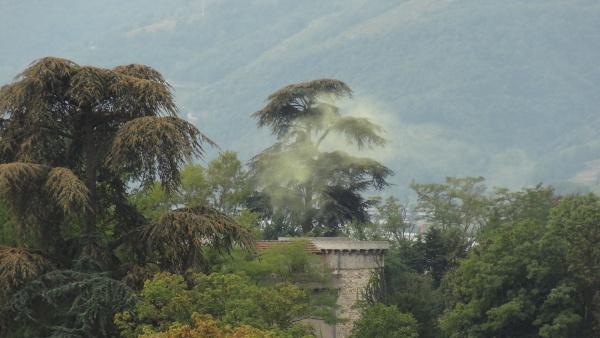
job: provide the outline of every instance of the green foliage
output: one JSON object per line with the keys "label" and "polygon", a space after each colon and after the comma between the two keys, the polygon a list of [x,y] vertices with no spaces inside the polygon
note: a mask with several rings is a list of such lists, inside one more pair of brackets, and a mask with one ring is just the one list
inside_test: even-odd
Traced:
{"label": "green foliage", "polygon": [[412,315],[408,314],[402,313],[394,306],[386,306],[380,303],[376,303],[373,307],[365,304],[358,305],[361,311],[361,316],[354,324],[353,328],[349,337],[354,338],[388,337],[403,338],[414,338],[418,337],[417,326],[417,322]]}
{"label": "green foliage", "polygon": [[380,197],[376,197],[371,200],[375,212],[372,213],[370,222],[364,223],[355,221],[351,224],[352,228],[350,231],[351,236],[361,240],[388,240],[392,246],[401,246],[415,237],[416,225],[408,220],[407,214],[408,210],[406,206],[399,203],[398,198],[390,196],[384,200]]}
{"label": "green foliage", "polygon": [[236,223],[234,219],[209,206],[196,206],[194,207],[185,207],[167,211],[161,215],[159,219],[133,231],[127,236],[128,251],[132,252],[141,257],[144,262],[155,262],[162,270],[182,274],[190,270],[194,272],[201,271],[208,272],[210,268],[210,263],[204,255],[204,248],[209,247],[224,253],[229,253],[235,245],[249,250],[254,247],[255,235],[252,230]]}
{"label": "green foliage", "polygon": [[47,250],[53,248],[60,240],[61,221],[67,216],[75,216],[85,213],[90,207],[89,191],[83,183],[68,168],[54,168],[50,166],[38,164],[16,162],[18,163],[0,163],[0,196],[6,203],[7,218],[12,221],[14,228],[13,237],[17,244],[41,247]]}
{"label": "green foliage", "polygon": [[277,210],[274,212],[272,212],[270,217],[267,216],[265,220],[263,220],[264,227],[263,234],[263,238],[266,240],[276,240],[280,237],[301,237],[304,235],[301,229],[297,225],[293,215],[288,214],[282,210]]}
{"label": "green foliage", "polygon": [[182,182],[181,186],[177,194],[176,193],[177,198],[176,202],[186,206],[205,205],[209,203],[209,198],[212,190],[208,182],[207,177],[206,169],[198,164],[187,164],[181,172]]}
{"label": "green foliage", "polygon": [[258,258],[250,260],[238,260],[225,265],[222,270],[248,275],[256,283],[260,285],[271,285],[279,283],[289,283],[302,288],[305,292],[310,306],[305,312],[305,317],[320,318],[329,323],[339,321],[334,310],[337,308],[337,289],[328,287],[332,270],[325,265],[320,256],[307,251],[308,241],[296,240],[289,243],[281,243],[272,246],[258,253]]}
{"label": "green foliage", "polygon": [[259,286],[250,282],[249,277],[243,275],[227,274],[194,275],[188,286],[182,276],[165,273],[159,273],[151,280],[146,282],[133,311],[117,314],[115,321],[121,330],[121,335],[125,337],[134,337],[140,334],[163,332],[171,328],[186,325],[197,328],[196,319],[198,315],[209,315],[219,321],[219,326],[228,325],[232,327],[247,325],[260,330],[279,330],[285,334],[296,336],[308,333],[297,324],[297,320],[305,316],[309,306],[305,291],[289,283],[278,283],[269,287]]}
{"label": "green foliage", "polygon": [[515,217],[496,224],[480,234],[477,239],[479,244],[473,248],[470,254],[445,281],[450,292],[447,299],[449,309],[441,318],[441,327],[450,337],[465,337],[513,336],[530,337],[598,336],[598,311],[595,301],[600,279],[597,275],[598,257],[598,220],[600,216],[600,199],[594,195],[565,197],[557,206],[550,193],[551,189],[537,188],[512,194],[514,206],[519,212],[512,213]]}
{"label": "green foliage", "polygon": [[2,246],[0,246],[0,294],[5,296],[13,293],[19,289],[22,285],[32,280],[49,271],[54,269],[49,260],[42,256],[25,249]]}
{"label": "green foliage", "polygon": [[261,222],[262,214],[257,212],[253,212],[248,209],[242,209],[239,214],[234,217],[235,221],[240,225],[246,228],[251,230],[255,234],[256,238],[261,238],[262,236]]}
{"label": "green foliage", "polygon": [[433,226],[425,235],[423,248],[426,267],[433,279],[435,287],[438,287],[443,277],[446,273],[459,265],[459,259],[465,257],[472,240],[466,236],[462,230],[456,228],[443,231]]}
{"label": "green foliage", "polygon": [[101,272],[101,266],[93,260],[82,258],[74,266],[72,270],[54,270],[42,275],[28,283],[13,295],[10,300],[16,315],[14,319],[18,324],[18,328],[8,335],[23,336],[78,337],[105,337],[118,333],[112,319],[115,313],[131,305],[133,291],[120,282],[110,277],[107,273]]}
{"label": "green foliage", "polygon": [[330,269],[324,264],[319,256],[306,250],[309,242],[301,240],[297,240],[290,242],[272,246],[258,253],[258,258],[249,262],[243,262],[235,267],[250,275],[258,281],[265,282],[271,281],[284,282],[289,282],[293,284],[306,283],[316,283],[325,282],[329,279]]}
{"label": "green foliage", "polygon": [[484,236],[478,238],[481,244],[473,249],[473,253],[447,278],[452,292],[449,301],[451,310],[442,317],[441,326],[448,335],[454,337],[472,336],[477,337],[487,337],[491,335],[519,335],[525,337],[537,336],[537,330],[532,324],[535,319],[535,304],[540,304],[553,284],[545,274],[553,268],[545,263],[545,252],[541,250],[539,242],[544,233],[543,223],[533,220],[514,223],[507,223]]}
{"label": "green foliage", "polygon": [[[443,302],[440,291],[434,278],[436,275],[440,279],[445,270],[454,265],[448,264],[447,258],[448,252],[443,245],[438,252],[434,251],[436,240],[427,242],[425,237],[418,236],[412,240],[405,239],[394,246],[386,253],[384,272],[382,278],[386,294],[375,299],[387,305],[394,305],[403,313],[411,314],[417,320],[419,337],[439,337],[437,319],[443,311]],[[445,264],[432,264],[432,258]],[[426,236],[430,236],[434,227]],[[444,256],[435,256],[435,254]]]}
{"label": "green foliage", "polygon": [[218,158],[210,162],[207,169],[207,180],[210,187],[212,205],[219,210],[229,215],[235,214],[252,191],[248,177],[248,172],[244,168],[236,153],[231,151],[227,151],[220,154]]}
{"label": "green foliage", "polygon": [[417,193],[418,199],[418,204],[415,210],[423,213],[426,220],[434,224],[439,226],[444,230],[451,228],[458,228],[466,232],[474,233],[480,228],[484,226],[488,219],[489,215],[490,202],[486,194],[486,188],[482,184],[484,177],[466,177],[460,178],[446,177],[445,183],[418,184],[413,182],[410,186]]}
{"label": "green foliage", "polygon": [[[438,319],[444,309],[440,290],[435,288],[433,278],[427,274],[420,274],[412,272],[398,272],[388,284],[389,293],[388,300],[389,305],[395,305],[400,312],[410,314],[414,317],[418,324],[418,337],[441,337],[440,332]],[[391,287],[389,283],[393,283]]]}
{"label": "green foliage", "polygon": [[416,226],[407,216],[407,207],[399,203],[398,198],[390,197],[385,200],[375,199],[376,207],[372,217],[373,222],[366,224],[358,224],[353,235],[361,239],[376,240],[390,240],[391,249],[386,253],[385,266],[374,274],[364,293],[364,299],[372,305],[378,302],[395,306],[403,313],[412,315],[418,324],[417,329],[418,337],[437,337],[441,334],[436,320],[444,310],[439,286],[444,274],[458,265],[458,258],[463,257],[469,241],[460,229],[455,228],[444,230],[437,226],[431,227],[426,234],[415,233]]}
{"label": "green foliage", "polygon": [[245,201],[251,193],[247,170],[244,169],[235,152],[226,151],[217,158],[209,162],[207,169],[198,164],[189,164],[183,167],[180,173],[181,179],[181,184],[177,192],[171,195],[167,194],[158,183],[142,188],[134,194],[133,201],[147,217],[155,219],[164,212],[179,206],[187,206],[210,205],[221,212],[230,216],[234,216],[238,214]]}
{"label": "green foliage", "polygon": [[219,321],[214,319],[211,315],[200,315],[194,312],[193,316],[194,322],[193,326],[187,325],[172,327],[167,331],[157,333],[140,335],[140,337],[155,338],[174,338],[178,337],[201,338],[282,338],[311,337],[311,335],[304,335],[302,328],[285,330],[277,329],[265,331],[246,325],[242,325],[234,328],[228,325],[221,327]]}
{"label": "green foliage", "polygon": [[494,228],[494,223],[501,222],[516,222],[534,219],[545,223],[549,218],[551,208],[557,204],[558,199],[555,195],[554,188],[550,187],[545,187],[540,184],[532,188],[524,188],[519,191],[512,192],[507,189],[501,188],[496,190],[494,198],[492,222],[490,228]]}
{"label": "green foliage", "polygon": [[[482,190],[473,194],[487,200],[485,223],[479,230],[475,238],[468,237],[461,227],[448,227],[444,230],[441,224],[434,225],[424,234],[416,236],[413,240],[393,241],[393,247],[387,252],[383,277],[386,293],[373,299],[389,305],[395,305],[401,312],[412,314],[418,323],[419,337],[443,337],[438,319],[443,315],[441,324],[447,325],[452,314],[456,314],[455,324],[461,321],[466,329],[461,331],[459,325],[452,327],[443,326],[447,334],[453,334],[457,336],[478,335],[476,320],[467,319],[474,311],[459,311],[464,307],[453,294],[459,290],[463,293],[467,287],[463,284],[485,274],[509,274],[502,278],[519,280],[517,277],[500,268],[499,257],[505,254],[505,250],[513,251],[514,247],[504,246],[489,254],[489,266],[476,265],[484,271],[473,272],[466,277],[460,277],[474,259],[473,255],[481,256],[492,240],[486,236],[493,234],[497,235],[496,231],[525,231],[531,222],[539,227],[548,221],[551,209],[557,202],[552,189],[540,185],[514,192],[507,189],[498,189],[492,194],[488,195]],[[515,301],[504,307],[490,312],[488,316],[493,316],[497,326],[512,320],[514,325],[516,319],[509,314],[515,312]],[[436,184],[428,185],[412,185],[425,191],[429,188],[428,197],[435,196],[427,201],[440,202],[453,199],[440,196],[447,193],[450,187]],[[376,214],[376,218],[384,220],[374,225],[376,229],[387,222],[379,215],[394,215],[396,210],[402,210],[397,203],[384,203],[392,208]],[[461,216],[458,207],[462,201],[458,200],[454,210],[451,204],[437,203],[443,211],[453,211],[454,215]],[[485,285],[489,288],[493,288],[488,280],[474,280],[473,284],[481,288]],[[514,268],[518,265],[514,260],[506,263],[508,267]],[[527,222],[522,228],[511,225],[517,222]],[[443,215],[432,207],[431,215]],[[470,306],[488,306],[474,301]],[[526,334],[526,329],[520,328],[513,331]],[[519,241],[519,235],[512,234],[515,241]],[[448,181],[456,182],[461,180],[449,178]],[[491,335],[490,330],[480,335]],[[437,198],[433,191],[436,187],[438,192]],[[488,299],[495,299],[495,293]],[[461,281],[460,286],[456,286],[457,281]],[[533,258],[524,258],[525,262]],[[538,229],[532,225],[531,230]]]}
{"label": "green foliage", "polygon": [[377,212],[374,221],[375,222],[380,224],[382,233],[378,236],[379,238],[392,241],[392,245],[398,245],[408,238],[411,238],[414,234],[415,230],[415,225],[410,223],[407,218],[407,206],[400,204],[398,198],[394,197],[389,197],[383,201],[377,199],[375,206]]}
{"label": "green foliage", "polygon": [[[152,220],[156,220],[165,212],[171,209],[174,204],[171,197],[168,196],[161,187],[159,183],[155,183],[153,186],[140,190],[133,194],[131,198],[133,204],[145,218]],[[182,171],[182,175],[185,181],[185,177]]]}
{"label": "green foliage", "polygon": [[[563,289],[550,299],[560,299],[560,294],[566,295],[558,303],[563,302],[571,306],[567,308],[571,313],[561,313],[561,317],[546,325],[552,327],[561,332],[569,328],[578,327],[586,334],[593,336],[600,334],[600,309],[596,303],[600,298],[600,274],[597,269],[600,264],[600,217],[600,197],[591,194],[580,196],[573,196],[565,198],[551,212],[549,224],[550,229],[543,241],[549,241],[556,236],[562,240],[555,245],[563,248],[564,259],[559,266],[565,272],[566,278],[560,285]],[[581,318],[581,324],[572,319],[577,316]],[[554,329],[548,329],[552,334],[547,336],[555,336]]]}
{"label": "green foliage", "polygon": [[14,227],[10,220],[9,213],[8,215],[7,208],[0,201],[0,245],[10,245],[13,239],[13,231]]}
{"label": "green foliage", "polygon": [[22,286],[47,272],[55,269],[48,259],[40,255],[25,249],[9,247],[0,245],[0,305],[0,336],[10,336],[18,326],[15,322],[14,319],[17,314],[14,309],[10,306],[12,297]]}

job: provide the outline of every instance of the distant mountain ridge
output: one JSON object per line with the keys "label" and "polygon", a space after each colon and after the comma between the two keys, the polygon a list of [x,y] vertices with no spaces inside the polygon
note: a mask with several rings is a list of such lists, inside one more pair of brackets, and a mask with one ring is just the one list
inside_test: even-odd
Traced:
{"label": "distant mountain ridge", "polygon": [[420,182],[442,181],[444,176],[485,176],[489,184],[513,187],[571,179],[586,168],[586,163],[600,159],[600,3],[595,1],[519,0],[502,1],[468,0],[347,1],[207,0],[178,0],[168,3],[106,0],[100,5],[69,0],[59,3],[6,1],[0,7],[0,30],[11,33],[0,41],[15,53],[0,61],[0,80],[6,84],[33,59],[48,55],[66,57],[78,63],[109,67],[127,63],[144,63],[156,68],[174,85],[181,112],[223,148],[236,151],[246,160],[273,141],[266,132],[257,130],[249,115],[263,106],[268,95],[284,85],[320,78],[339,78],[355,90],[354,101],[341,103],[347,113],[367,116],[387,129],[388,149],[362,155],[376,157],[396,172],[395,185],[389,194],[403,193],[411,179]]}

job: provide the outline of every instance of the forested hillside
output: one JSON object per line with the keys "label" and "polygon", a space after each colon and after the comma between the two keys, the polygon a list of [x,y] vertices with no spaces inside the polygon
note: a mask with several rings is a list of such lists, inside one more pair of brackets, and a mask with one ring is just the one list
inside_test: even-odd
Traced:
{"label": "forested hillside", "polygon": [[[284,85],[320,78],[343,79],[354,91],[354,99],[341,105],[351,115],[366,116],[385,127],[390,144],[385,150],[369,153],[396,172],[394,180],[399,195],[413,179],[420,182],[439,181],[445,176],[484,175],[489,183],[511,187],[568,180],[587,168],[586,163],[600,158],[600,114],[600,20],[600,4],[594,1],[492,1],[440,0],[389,2],[351,1],[183,0],[160,3],[107,1],[91,4],[78,1],[62,1],[60,5],[41,1],[4,1],[0,6],[0,40],[7,51],[0,62],[0,81],[5,85],[31,61],[47,55],[65,57],[78,63],[109,67],[129,63],[142,63],[158,69],[175,88],[177,104],[186,117],[222,147],[238,152],[245,161],[271,143],[266,132],[258,132],[250,115],[262,107],[268,95]],[[584,183],[595,185],[595,168]]]}

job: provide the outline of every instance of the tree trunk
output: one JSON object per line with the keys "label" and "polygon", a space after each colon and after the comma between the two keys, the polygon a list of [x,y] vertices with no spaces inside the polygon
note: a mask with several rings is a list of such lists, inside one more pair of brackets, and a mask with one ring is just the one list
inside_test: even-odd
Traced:
{"label": "tree trunk", "polygon": [[[303,235],[306,235],[313,230],[313,215],[312,217],[313,190],[312,183],[309,178],[304,184],[304,213],[301,224]],[[305,140],[307,148],[312,146],[312,131],[308,124],[305,128],[306,135]]]}
{"label": "tree trunk", "polygon": [[313,226],[312,205],[313,202],[312,197],[312,189],[310,181],[309,183],[306,183],[304,190],[304,207],[303,205],[304,210],[304,214],[302,218],[301,224],[303,235],[306,235],[313,230]]}
{"label": "tree trunk", "polygon": [[89,235],[94,233],[97,231],[96,226],[97,192],[96,186],[97,176],[97,152],[94,140],[94,128],[92,110],[91,108],[84,110],[84,125],[85,133],[84,137],[85,167],[86,179],[85,183],[89,193],[90,208],[86,211],[85,218],[85,233]]}

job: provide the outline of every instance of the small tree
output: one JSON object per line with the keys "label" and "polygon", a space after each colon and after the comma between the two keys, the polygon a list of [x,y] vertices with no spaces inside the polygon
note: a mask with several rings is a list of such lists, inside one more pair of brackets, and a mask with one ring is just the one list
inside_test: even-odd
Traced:
{"label": "small tree", "polygon": [[217,159],[210,161],[206,171],[207,179],[211,193],[211,202],[214,207],[226,214],[233,216],[239,212],[246,199],[252,192],[249,180],[249,173],[243,166],[242,162],[238,158],[236,153],[231,151],[227,151],[219,155]]}
{"label": "small tree", "polygon": [[323,261],[320,256],[307,251],[307,241],[298,240],[291,243],[279,243],[259,252],[257,258],[250,261],[243,261],[231,262],[222,267],[222,270],[238,273],[242,273],[251,277],[254,283],[261,285],[271,285],[279,283],[289,283],[303,289],[306,293],[310,306],[304,313],[305,318],[319,318],[330,324],[339,320],[334,311],[337,306],[337,300],[338,294],[337,289],[324,287],[331,279],[331,270]]}
{"label": "small tree", "polygon": [[196,320],[199,315],[212,318],[232,327],[248,325],[261,330],[277,330],[281,333],[306,333],[308,328],[296,322],[305,315],[309,307],[305,291],[298,287],[288,283],[280,283],[266,287],[251,283],[249,278],[243,275],[227,274],[194,275],[188,285],[182,276],[166,273],[156,274],[153,279],[145,282],[144,287],[133,311],[116,314],[116,321],[123,337],[136,337],[140,334],[163,332],[173,327],[186,325],[200,327]]}
{"label": "small tree", "polygon": [[231,151],[225,151],[215,159],[211,160],[206,168],[199,164],[189,164],[183,167],[181,174],[181,185],[176,193],[168,196],[158,183],[152,186],[139,189],[133,196],[134,203],[148,216],[156,216],[165,211],[181,206],[192,207],[200,205],[208,205],[229,216],[236,216],[240,211],[247,197],[252,193],[247,171],[243,166],[236,153]]}
{"label": "small tree", "polygon": [[466,177],[460,178],[450,177],[446,177],[445,183],[419,184],[413,182],[410,186],[417,193],[418,199],[418,204],[415,210],[423,213],[425,219],[440,227],[444,230],[452,228],[458,228],[467,233],[473,234],[479,229],[485,225],[488,220],[490,215],[491,203],[486,193],[486,187],[483,185],[484,177]]}
{"label": "small tree", "polygon": [[394,306],[386,306],[380,303],[376,303],[373,307],[366,304],[360,304],[358,305],[361,310],[361,317],[354,322],[353,328],[349,337],[354,338],[391,337],[392,338],[418,338],[418,323],[411,314],[402,313]]}

